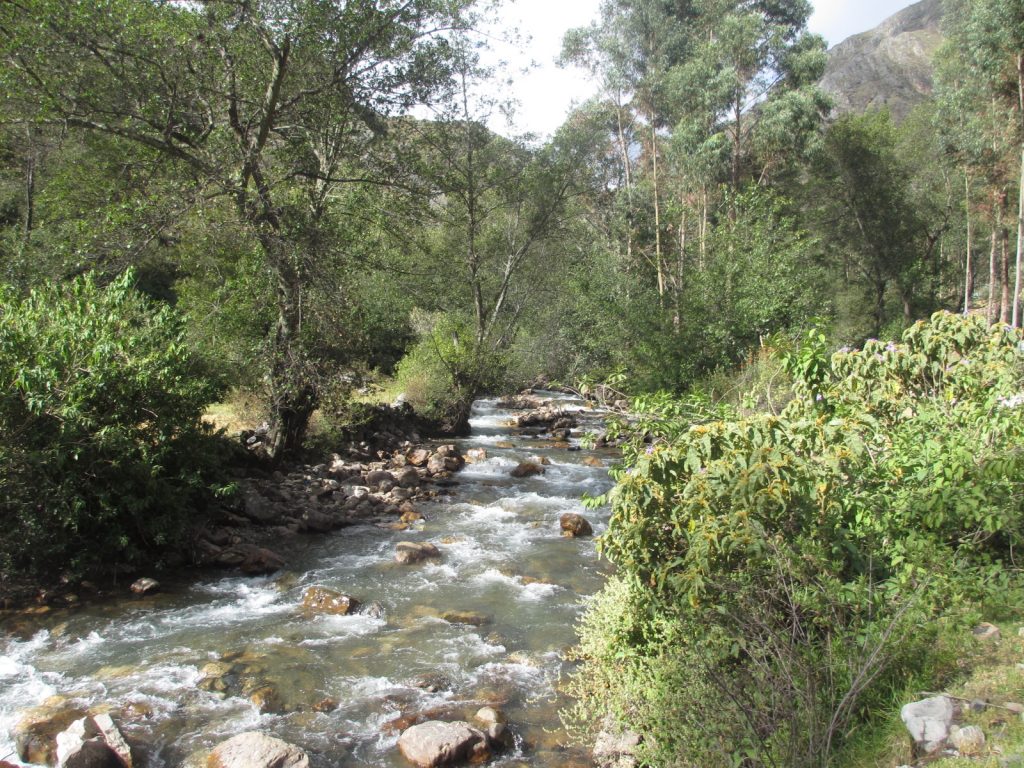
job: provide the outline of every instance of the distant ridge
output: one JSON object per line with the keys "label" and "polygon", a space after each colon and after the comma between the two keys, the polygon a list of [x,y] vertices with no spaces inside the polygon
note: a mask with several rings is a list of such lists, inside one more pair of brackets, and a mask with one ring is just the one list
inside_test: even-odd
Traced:
{"label": "distant ridge", "polygon": [[834,99],[836,115],[888,107],[895,120],[902,120],[918,104],[933,92],[933,56],[943,39],[940,27],[943,14],[942,0],[921,0],[890,17],[873,29],[850,37],[830,49],[825,74],[818,85]]}

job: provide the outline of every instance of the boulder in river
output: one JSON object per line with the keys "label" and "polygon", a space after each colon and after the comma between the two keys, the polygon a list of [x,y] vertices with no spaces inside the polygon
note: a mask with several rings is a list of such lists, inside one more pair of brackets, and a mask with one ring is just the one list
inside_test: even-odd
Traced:
{"label": "boulder in river", "polygon": [[484,626],[491,623],[491,618],[485,614],[469,611],[461,611],[453,610],[442,613],[441,618],[450,623],[477,627]]}
{"label": "boulder in river", "polygon": [[210,755],[207,762],[208,768],[309,768],[309,759],[304,751],[288,743],[260,732],[244,732],[233,737],[217,746]]}
{"label": "boulder in river", "polygon": [[546,471],[542,465],[532,461],[523,461],[509,473],[515,478],[525,478],[538,475],[543,475]]}
{"label": "boulder in river", "polygon": [[133,768],[131,750],[109,715],[100,715],[83,717],[73,723],[56,737],[58,768]]}
{"label": "boulder in river", "polygon": [[312,614],[347,615],[356,612],[360,605],[359,601],[352,597],[328,588],[319,586],[314,586],[306,589],[303,595],[302,607],[305,612]]}
{"label": "boulder in river", "polygon": [[441,551],[434,545],[427,542],[409,542],[405,541],[397,543],[396,548],[395,560],[400,564],[406,565],[415,564],[428,559],[435,559],[441,557]]}
{"label": "boulder in river", "polygon": [[56,763],[56,736],[85,714],[82,710],[72,705],[65,698],[53,697],[42,704],[26,711],[13,728],[11,734],[20,760],[29,763],[52,765]]}
{"label": "boulder in river", "polygon": [[593,530],[591,525],[583,516],[576,513],[564,513],[560,519],[560,526],[562,531],[562,535],[568,537],[578,537],[593,535]]}
{"label": "boulder in river", "polygon": [[479,463],[487,460],[487,453],[485,448],[472,448],[467,450],[464,458],[467,463]]}
{"label": "boulder in river", "polygon": [[159,591],[160,587],[159,582],[152,578],[148,577],[144,577],[138,579],[130,585],[130,589],[134,594],[141,595],[151,594]]}
{"label": "boulder in river", "polygon": [[455,766],[471,762],[479,763],[488,759],[490,755],[489,741],[485,733],[465,722],[451,722],[429,721],[404,730],[398,741],[398,747],[404,757],[420,768],[437,768],[441,766]]}

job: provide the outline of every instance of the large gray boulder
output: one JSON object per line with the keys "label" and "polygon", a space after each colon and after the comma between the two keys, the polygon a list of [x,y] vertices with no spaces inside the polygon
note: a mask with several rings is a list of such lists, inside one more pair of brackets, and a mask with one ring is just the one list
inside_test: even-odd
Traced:
{"label": "large gray boulder", "polygon": [[950,728],[956,715],[956,708],[953,700],[944,696],[937,696],[907,704],[901,710],[901,717],[918,749],[927,754],[935,751],[943,746],[950,734]]}
{"label": "large gray boulder", "polygon": [[404,757],[415,765],[421,768],[432,768],[461,765],[469,762],[478,763],[487,759],[490,753],[488,739],[485,733],[465,722],[428,721],[405,730],[399,738],[398,747]]}
{"label": "large gray boulder", "polygon": [[209,768],[309,768],[309,759],[304,751],[288,743],[260,732],[244,732],[233,737],[217,746],[210,755],[207,763]]}

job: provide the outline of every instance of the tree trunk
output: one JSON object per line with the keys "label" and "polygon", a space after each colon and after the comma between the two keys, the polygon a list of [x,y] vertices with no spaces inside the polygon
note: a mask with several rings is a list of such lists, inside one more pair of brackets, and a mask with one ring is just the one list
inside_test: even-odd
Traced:
{"label": "tree trunk", "polygon": [[1024,261],[1024,145],[1022,145],[1020,178],[1019,183],[1019,195],[1016,250],[1014,287],[1012,301],[1012,315],[1011,322],[1014,327],[1021,327],[1020,305],[1021,301],[1022,261]]}
{"label": "tree trunk", "polygon": [[318,386],[301,348],[300,337],[302,327],[301,276],[286,246],[277,233],[264,231],[258,236],[267,261],[276,278],[275,290],[278,315],[274,333],[270,382],[271,394],[268,453],[275,463],[287,456],[295,454],[301,447],[313,412],[318,404]]}
{"label": "tree trunk", "polygon": [[657,138],[656,131],[652,115],[651,134],[651,150],[653,179],[653,197],[655,221],[655,254],[659,297],[664,307],[665,283],[664,267],[661,248],[659,187],[657,153]]}
{"label": "tree trunk", "polygon": [[999,307],[997,298],[998,284],[998,262],[997,258],[998,248],[998,231],[1001,225],[999,210],[998,195],[994,193],[993,198],[995,223],[991,232],[990,243],[989,286],[989,291],[987,311],[987,320],[990,324],[995,323],[998,317]]}
{"label": "tree trunk", "polygon": [[874,321],[874,330],[873,335],[875,338],[880,337],[884,323],[884,303],[885,293],[887,285],[885,279],[877,279],[874,281],[875,297],[873,313]]}
{"label": "tree trunk", "polygon": [[970,175],[965,173],[965,202],[966,224],[966,257],[964,299],[964,315],[969,314],[974,288],[974,277],[972,255],[972,225],[970,211]]}
{"label": "tree trunk", "polygon": [[1009,324],[1012,314],[1010,305],[1011,299],[1009,256],[1009,234],[1008,229],[1004,227],[1000,232],[1000,275],[1001,283],[1000,306],[1000,314],[999,319],[1002,324]]}
{"label": "tree trunk", "polygon": [[35,226],[36,179],[38,160],[38,150],[36,144],[36,137],[30,127],[26,127],[27,154],[25,172],[25,210],[23,232],[24,244],[28,244]]}

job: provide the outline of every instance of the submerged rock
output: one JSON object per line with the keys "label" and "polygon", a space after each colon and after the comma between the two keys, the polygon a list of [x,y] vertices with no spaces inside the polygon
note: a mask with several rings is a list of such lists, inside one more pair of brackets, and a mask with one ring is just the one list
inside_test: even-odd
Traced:
{"label": "submerged rock", "polygon": [[545,468],[536,462],[529,461],[522,462],[509,473],[513,478],[525,478],[545,474]]}
{"label": "submerged rock", "polygon": [[237,735],[217,746],[210,755],[207,762],[207,768],[309,768],[309,759],[304,751],[288,743],[260,732],[247,732]]}
{"label": "submerged rock", "polygon": [[435,559],[441,557],[441,552],[436,546],[430,543],[404,542],[399,542],[396,546],[395,560],[400,564],[406,565],[415,564],[428,559]]}
{"label": "submerged rock", "polygon": [[421,768],[431,768],[460,765],[469,762],[477,763],[485,761],[490,755],[490,746],[486,734],[465,722],[451,722],[429,721],[419,725],[415,725],[403,732],[398,741],[398,747],[404,757],[415,765]]}

